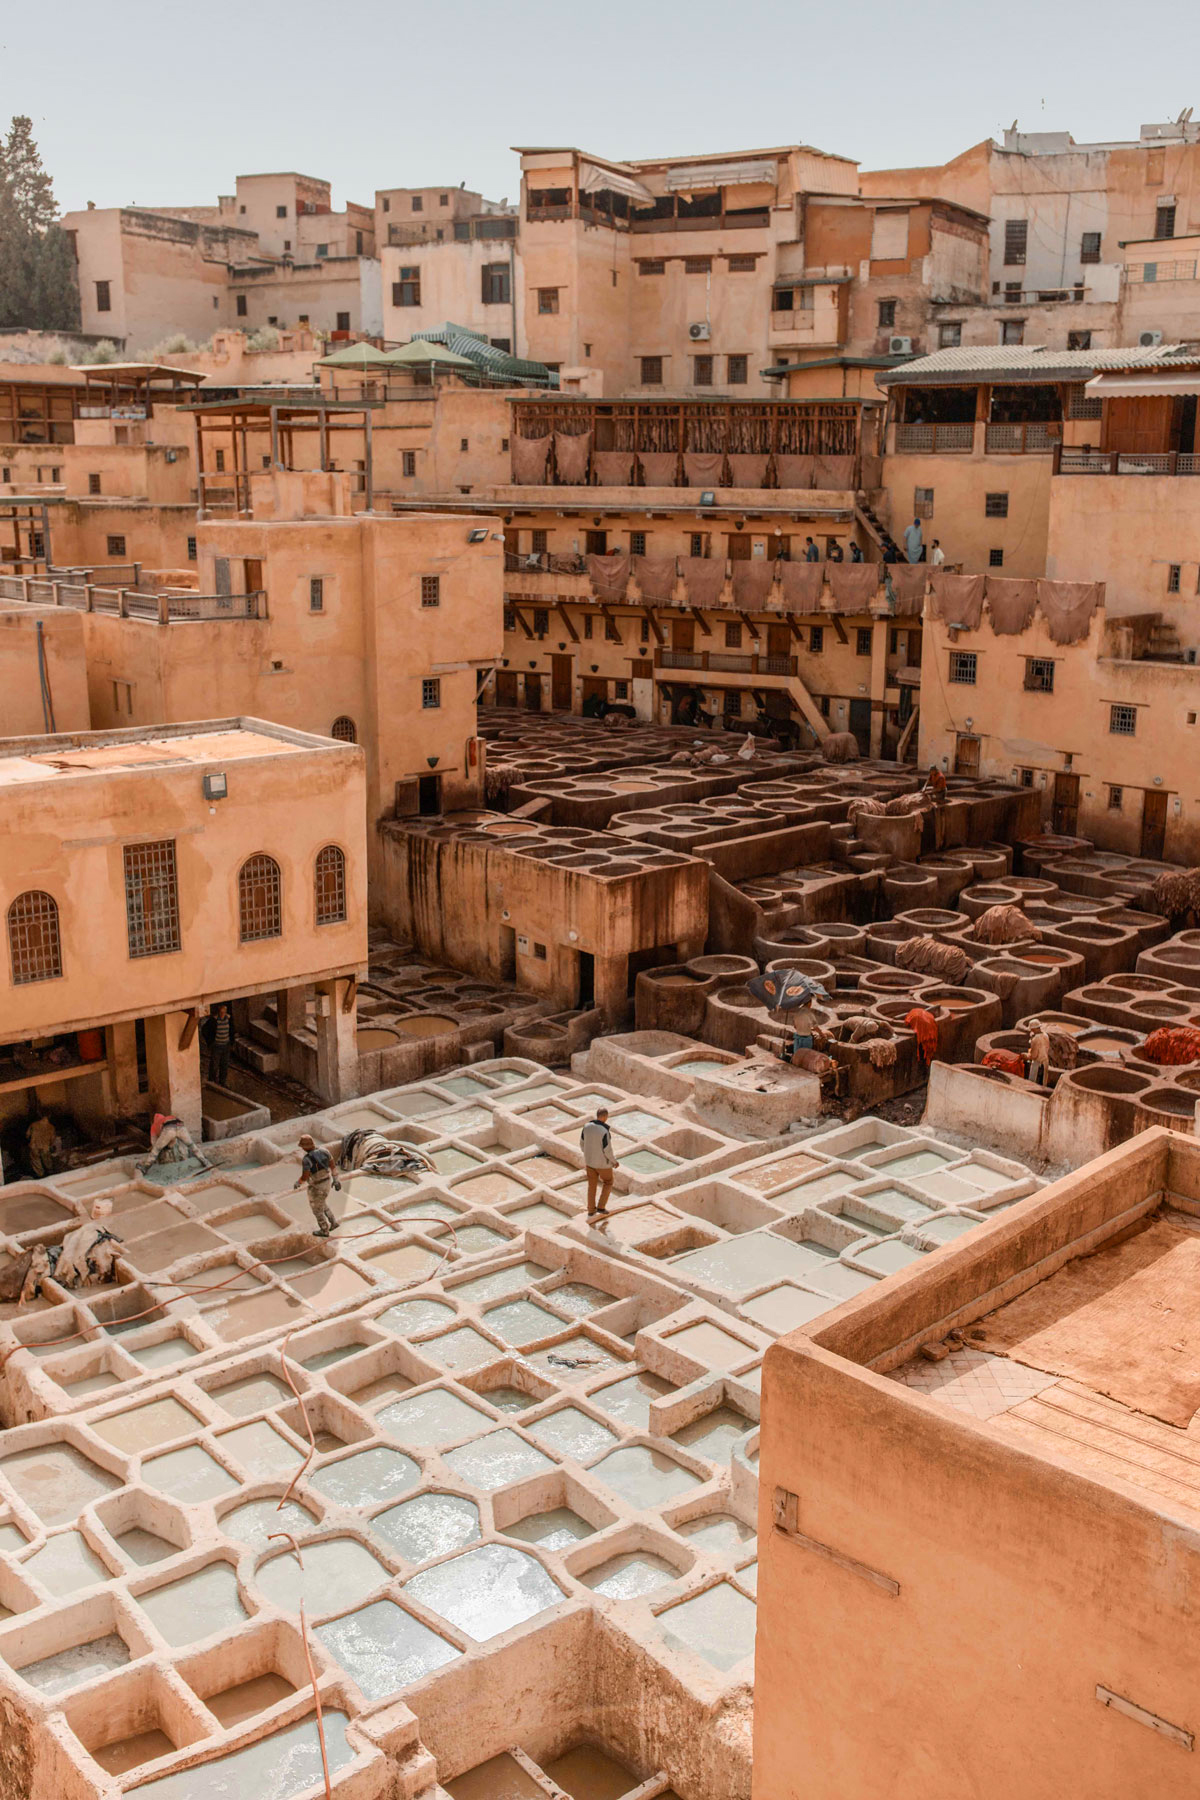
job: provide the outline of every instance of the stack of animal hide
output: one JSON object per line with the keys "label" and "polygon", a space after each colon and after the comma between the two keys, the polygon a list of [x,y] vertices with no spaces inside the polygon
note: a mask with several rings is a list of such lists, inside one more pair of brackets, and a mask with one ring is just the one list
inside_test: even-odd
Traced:
{"label": "stack of animal hide", "polygon": [[978,942],[991,945],[1004,945],[1030,939],[1040,939],[1041,934],[1018,906],[999,904],[989,908],[977,918],[971,930],[971,937]]}
{"label": "stack of animal hide", "polygon": [[940,942],[929,936],[919,936],[905,941],[897,947],[895,960],[898,967],[937,976],[941,980],[953,985],[961,984],[971,965],[966,952],[959,946]]}
{"label": "stack of animal hide", "polygon": [[852,732],[832,733],[822,744],[822,751],[825,762],[833,764],[849,763],[860,760],[860,752],[857,740]]}

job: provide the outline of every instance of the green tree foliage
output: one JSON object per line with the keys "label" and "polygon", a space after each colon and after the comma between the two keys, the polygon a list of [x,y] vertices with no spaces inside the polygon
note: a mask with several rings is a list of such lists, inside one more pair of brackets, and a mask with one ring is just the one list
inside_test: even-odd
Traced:
{"label": "green tree foliage", "polygon": [[7,138],[0,137],[0,326],[69,330],[78,327],[80,314],[75,262],[68,237],[55,222],[57,210],[51,179],[41,162],[29,117],[14,115]]}

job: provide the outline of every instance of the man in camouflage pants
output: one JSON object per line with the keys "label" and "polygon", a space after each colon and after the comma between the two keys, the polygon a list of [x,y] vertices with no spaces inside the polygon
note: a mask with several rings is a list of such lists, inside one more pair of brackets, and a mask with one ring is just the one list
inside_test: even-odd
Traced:
{"label": "man in camouflage pants", "polygon": [[307,1185],[309,1203],[316,1223],[315,1235],[326,1238],[336,1227],[336,1221],[329,1208],[328,1202],[331,1186],[341,1192],[341,1184],[335,1173],[330,1152],[322,1146],[318,1146],[310,1135],[304,1134],[297,1140],[303,1153],[300,1176],[294,1185],[294,1189]]}

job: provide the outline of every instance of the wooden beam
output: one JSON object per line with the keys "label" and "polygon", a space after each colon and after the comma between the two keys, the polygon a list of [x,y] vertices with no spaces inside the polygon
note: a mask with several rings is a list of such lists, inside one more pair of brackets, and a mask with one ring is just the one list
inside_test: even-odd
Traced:
{"label": "wooden beam", "polygon": [[599,609],[606,622],[606,626],[611,625],[615,637],[615,641],[623,645],[624,640],[621,635],[619,623],[613,616],[609,608],[604,603],[599,602]]}
{"label": "wooden beam", "polygon": [[508,604],[526,638],[532,640],[535,634],[525,619],[520,607],[509,600]]}
{"label": "wooden beam", "polygon": [[839,641],[843,644],[848,644],[848,636],[846,632],[840,615],[836,614],[832,614],[832,621]]}
{"label": "wooden beam", "polygon": [[787,617],[787,622],[792,638],[798,643],[804,643],[803,633],[794,616],[789,614]]}
{"label": "wooden beam", "polygon": [[749,615],[743,612],[739,612],[739,617],[745,626],[753,640],[759,641],[761,637],[761,633],[755,625]]}
{"label": "wooden beam", "polygon": [[698,607],[693,606],[687,609],[693,616],[700,627],[702,634],[706,636],[712,636],[711,630]]}
{"label": "wooden beam", "polygon": [[358,990],[358,978],[356,974],[347,979],[341,1003],[341,1010],[343,1014],[348,1014],[354,1011],[356,1005]]}
{"label": "wooden beam", "polygon": [[199,1022],[198,1008],[188,1008],[184,1025],[179,1038],[178,1048],[181,1052],[189,1049],[196,1036]]}
{"label": "wooden beam", "polygon": [[652,608],[648,607],[643,609],[644,615],[657,642],[661,646],[665,644],[665,637],[654,615]]}
{"label": "wooden beam", "polygon": [[556,604],[556,609],[561,617],[564,627],[572,641],[576,643],[580,642],[579,635],[570,619],[563,602],[559,600]]}

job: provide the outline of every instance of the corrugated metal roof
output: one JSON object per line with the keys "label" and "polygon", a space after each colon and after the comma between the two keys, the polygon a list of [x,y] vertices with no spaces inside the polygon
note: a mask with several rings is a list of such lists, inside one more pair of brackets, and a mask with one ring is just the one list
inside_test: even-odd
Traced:
{"label": "corrugated metal roof", "polygon": [[414,338],[441,344],[469,360],[482,371],[498,381],[521,385],[555,388],[559,385],[558,376],[539,363],[517,358],[497,348],[472,331],[449,321],[414,333]]}
{"label": "corrugated metal roof", "polygon": [[1144,348],[1133,346],[1073,351],[1041,345],[974,346],[940,350],[912,360],[876,379],[881,387],[902,384],[947,385],[972,384],[989,375],[1010,382],[1083,380],[1103,369],[1178,367],[1200,363],[1200,351],[1189,345],[1176,344]]}

